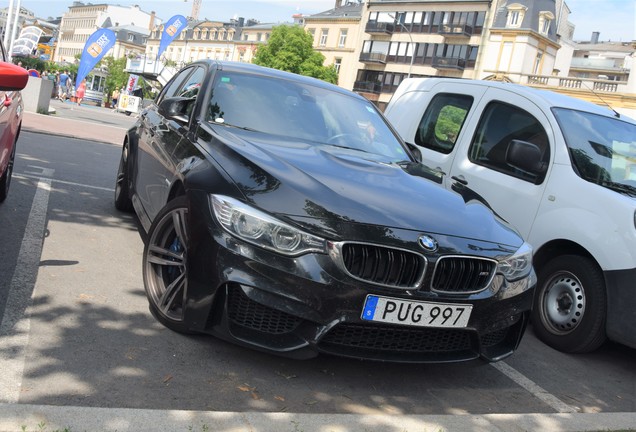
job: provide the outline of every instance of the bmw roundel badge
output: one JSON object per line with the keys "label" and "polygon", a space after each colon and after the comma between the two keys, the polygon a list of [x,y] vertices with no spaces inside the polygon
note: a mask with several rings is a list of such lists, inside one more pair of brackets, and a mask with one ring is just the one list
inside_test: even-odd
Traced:
{"label": "bmw roundel badge", "polygon": [[421,235],[418,240],[420,245],[427,251],[432,252],[436,251],[438,247],[438,244],[436,240],[431,237],[427,235]]}

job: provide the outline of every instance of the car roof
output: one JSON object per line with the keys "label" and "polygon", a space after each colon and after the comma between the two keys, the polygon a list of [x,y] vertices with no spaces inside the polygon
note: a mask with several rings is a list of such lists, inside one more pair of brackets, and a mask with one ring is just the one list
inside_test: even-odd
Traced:
{"label": "car roof", "polygon": [[352,96],[366,101],[368,100],[358,94],[322,80],[289,72],[261,66],[249,63],[242,62],[224,61],[205,59],[192,63],[195,64],[206,64],[220,70],[254,74],[295,81],[334,91]]}

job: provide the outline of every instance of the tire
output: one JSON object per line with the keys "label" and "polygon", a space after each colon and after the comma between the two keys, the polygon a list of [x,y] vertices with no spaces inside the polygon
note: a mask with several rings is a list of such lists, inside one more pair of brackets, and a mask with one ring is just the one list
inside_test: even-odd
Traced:
{"label": "tire", "polygon": [[554,258],[538,270],[538,281],[532,314],[532,326],[537,336],[548,345],[560,351],[571,353],[581,353],[590,352],[601,346],[607,338],[605,325],[607,302],[605,284],[602,272],[594,261],[586,257],[574,255],[565,255]]}
{"label": "tire", "polygon": [[4,202],[8,196],[12,175],[15,157],[16,151],[16,142],[14,142],[13,150],[12,151],[7,168],[6,168],[5,172],[0,179],[0,203]]}
{"label": "tire", "polygon": [[125,212],[132,212],[133,208],[130,191],[130,175],[129,152],[128,143],[123,146],[118,170],[115,188],[115,195],[114,200],[116,209]]}
{"label": "tire", "polygon": [[143,254],[143,279],[150,310],[157,320],[169,329],[181,333],[192,334],[184,322],[184,311],[188,282],[187,262],[188,226],[188,209],[186,197],[182,196],[176,198],[170,202],[162,209],[153,222],[149,230]]}

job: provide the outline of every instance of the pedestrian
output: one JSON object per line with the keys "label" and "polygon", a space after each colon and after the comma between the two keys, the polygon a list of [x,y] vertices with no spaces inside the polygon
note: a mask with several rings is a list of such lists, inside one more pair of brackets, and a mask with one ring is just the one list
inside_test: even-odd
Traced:
{"label": "pedestrian", "polygon": [[58,98],[64,102],[67,99],[68,95],[68,90],[67,90],[69,82],[70,82],[70,78],[67,71],[66,70],[61,73],[60,73],[58,81]]}
{"label": "pedestrian", "polygon": [[83,99],[85,95],[86,87],[86,79],[83,79],[82,81],[76,89],[76,91],[77,105],[80,106]]}
{"label": "pedestrian", "polygon": [[114,110],[117,106],[120,93],[118,89],[116,87],[115,90],[114,89],[111,96],[112,102],[112,107]]}

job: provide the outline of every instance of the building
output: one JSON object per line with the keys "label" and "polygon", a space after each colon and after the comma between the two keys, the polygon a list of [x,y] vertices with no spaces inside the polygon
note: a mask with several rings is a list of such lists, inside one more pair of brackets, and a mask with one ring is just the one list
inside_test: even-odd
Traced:
{"label": "building", "polygon": [[[90,35],[100,28],[107,27],[116,27],[129,25],[150,30],[156,25],[158,20],[154,12],[146,13],[137,6],[124,7],[105,4],[93,4],[76,1],[62,17],[59,29],[59,39],[52,59],[57,62],[74,62],[77,56],[82,54],[84,46]],[[125,53],[125,49],[120,52]]]}
{"label": "building", "polygon": [[534,0],[512,3],[501,1],[497,2],[497,6],[489,11],[492,15],[492,21],[486,33],[485,43],[480,47],[483,56],[474,77],[478,79],[501,79],[517,82],[521,82],[521,76],[528,75],[552,75],[555,68],[557,53],[561,46],[557,37],[556,0]]}
{"label": "building", "polygon": [[[187,26],[167,48],[161,55],[163,62],[179,67],[191,62],[203,59],[226,60],[246,62],[251,62],[258,46],[267,42],[274,26],[279,24],[262,24],[252,19],[237,18],[227,22],[208,20],[189,20]],[[146,59],[155,59],[158,52],[163,31],[163,24],[154,27],[148,40],[145,55]]]}
{"label": "building", "polygon": [[632,43],[622,42],[605,42],[599,41],[600,33],[594,32],[590,41],[585,41],[576,43],[569,71],[569,76],[579,78],[602,79],[620,82],[627,82],[629,78],[630,70],[632,66],[632,55],[636,51]]}
{"label": "building", "polygon": [[[26,22],[33,21],[35,18],[35,14],[31,11],[23,7],[20,7],[20,12],[17,18],[17,23],[15,22],[16,15],[15,17],[16,6],[11,13],[11,17],[9,17],[9,7],[0,9],[0,34],[3,40],[6,44],[5,48],[9,51],[11,50],[10,44],[12,40],[18,37]],[[12,27],[16,24],[16,29]]]}
{"label": "building", "polygon": [[338,73],[338,85],[351,90],[355,81],[357,70],[362,67],[357,54],[357,49],[361,41],[360,25],[364,4],[357,1],[353,2],[347,1],[344,5],[341,1],[337,1],[334,8],[324,12],[304,17],[304,24],[306,31],[312,35],[314,48],[325,56],[325,65],[334,65]]}
{"label": "building", "polygon": [[[573,27],[567,20],[570,11],[563,0],[520,0],[516,1],[460,0],[368,0],[364,2],[336,0],[334,9],[305,18],[305,28],[314,36],[314,48],[326,55],[325,65],[334,64],[341,70],[339,84],[363,95],[383,107],[403,79],[412,76],[426,77],[439,76],[478,79],[493,79],[519,82],[531,75],[551,75],[562,68],[556,55],[564,42],[572,39]],[[569,43],[567,51],[571,53],[573,44]]]}
{"label": "building", "polygon": [[137,56],[145,53],[147,43],[150,33],[150,29],[133,25],[124,25],[120,26],[108,27],[116,34],[116,42],[112,49],[111,53],[113,57],[118,58],[133,56]]}

